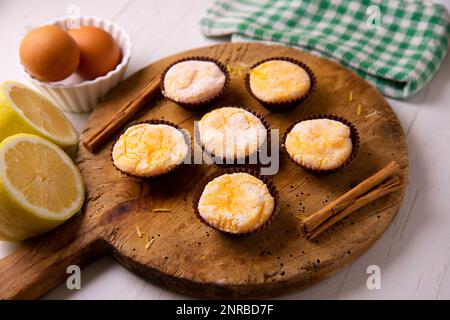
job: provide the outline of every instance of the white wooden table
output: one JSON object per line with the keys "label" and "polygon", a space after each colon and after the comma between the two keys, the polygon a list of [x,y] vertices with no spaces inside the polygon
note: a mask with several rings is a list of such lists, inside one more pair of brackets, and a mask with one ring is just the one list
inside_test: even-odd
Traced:
{"label": "white wooden table", "polygon": [[[377,243],[361,257],[334,276],[308,289],[287,295],[281,298],[297,299],[450,299],[450,56],[447,56],[440,70],[429,86],[413,97],[405,101],[389,100],[400,120],[407,135],[410,160],[410,184],[400,211],[392,225]],[[27,82],[20,74],[17,64],[18,44],[23,34],[29,29],[57,17],[65,15],[68,7],[74,4],[81,9],[81,14],[99,16],[115,21],[129,33],[133,42],[133,53],[127,75],[162,57],[195,47],[213,44],[228,39],[214,40],[205,38],[199,33],[198,21],[211,1],[205,0],[113,0],[65,0],[61,1],[41,0],[37,2],[17,0],[0,2],[0,80],[10,79]],[[64,284],[47,295],[48,299],[171,299],[185,297],[148,283],[125,269],[111,258],[105,257],[82,270],[82,290],[69,291]],[[366,269],[369,265],[378,265],[381,269],[381,290],[369,290],[366,285],[367,276]],[[82,129],[88,115],[68,114],[78,131]],[[0,242],[0,258],[14,251],[19,245]],[[446,7],[450,11],[450,0],[440,0]]]}

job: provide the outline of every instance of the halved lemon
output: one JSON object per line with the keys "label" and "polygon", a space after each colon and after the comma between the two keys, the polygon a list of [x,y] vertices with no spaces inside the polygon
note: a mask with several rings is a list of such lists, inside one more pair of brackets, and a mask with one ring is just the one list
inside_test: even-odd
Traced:
{"label": "halved lemon", "polygon": [[77,168],[67,154],[55,144],[37,136],[28,134],[18,134],[7,138],[0,143],[0,239],[8,241],[19,241],[40,234],[56,227],[64,222],[80,210],[84,200],[84,187],[81,176]]}
{"label": "halved lemon", "polygon": [[0,87],[0,141],[9,136],[20,133],[26,133],[38,135],[53,142],[65,150],[69,149],[77,143],[78,138],[77,134],[69,120],[66,117],[53,103],[37,92],[17,82],[11,81],[4,81]]}

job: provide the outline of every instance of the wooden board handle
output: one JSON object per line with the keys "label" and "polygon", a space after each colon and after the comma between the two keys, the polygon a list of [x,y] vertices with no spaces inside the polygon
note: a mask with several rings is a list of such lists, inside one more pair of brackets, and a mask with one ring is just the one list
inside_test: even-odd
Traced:
{"label": "wooden board handle", "polygon": [[65,224],[53,231],[40,237],[27,242],[24,247],[20,249],[16,252],[0,260],[0,299],[35,299],[41,297],[62,282],[70,275],[66,273],[68,265],[76,265],[82,267],[105,253],[107,249],[106,245],[97,235],[95,230],[83,231],[82,215],[74,219],[75,220]]}

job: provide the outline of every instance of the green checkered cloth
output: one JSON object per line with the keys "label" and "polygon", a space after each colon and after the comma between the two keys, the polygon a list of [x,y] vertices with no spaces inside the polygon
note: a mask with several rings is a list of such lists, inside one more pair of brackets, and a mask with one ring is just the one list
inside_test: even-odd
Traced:
{"label": "green checkered cloth", "polygon": [[450,20],[444,6],[419,0],[362,0],[358,1],[348,0],[219,0],[214,3],[201,20],[200,25],[203,34],[210,37],[232,35],[232,41],[251,41],[274,42],[298,48],[326,58],[334,60],[354,71],[377,87],[385,95],[396,98],[405,98],[418,91],[426,85],[438,69],[446,54],[450,32]]}

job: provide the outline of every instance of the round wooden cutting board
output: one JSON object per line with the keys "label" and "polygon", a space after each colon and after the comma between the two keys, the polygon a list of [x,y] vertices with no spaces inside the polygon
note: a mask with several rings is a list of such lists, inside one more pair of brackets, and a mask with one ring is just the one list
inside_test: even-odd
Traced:
{"label": "round wooden cutting board", "polygon": [[[0,285],[0,297],[37,297],[64,279],[64,269],[69,264],[84,265],[101,254],[110,253],[123,265],[153,282],[188,295],[217,298],[268,297],[305,287],[334,273],[363,253],[381,236],[397,213],[404,193],[404,189],[384,197],[360,210],[312,241],[306,240],[299,226],[300,217],[310,215],[395,159],[402,168],[402,177],[406,182],[408,161],[407,148],[402,128],[395,114],[384,98],[364,80],[337,64],[294,49],[246,43],[228,43],[184,52],[153,63],[126,80],[108,94],[91,115],[81,138],[111,117],[115,111],[134,95],[154,76],[160,73],[173,61],[188,56],[206,56],[215,58],[231,67],[231,83],[226,95],[212,107],[235,105],[245,106],[262,114],[272,129],[280,129],[280,136],[292,122],[307,115],[327,113],[346,118],[357,127],[361,139],[360,150],[351,164],[337,173],[329,176],[315,176],[294,165],[281,154],[279,173],[271,177],[280,194],[281,210],[276,220],[263,230],[248,236],[235,238],[223,235],[201,223],[194,214],[192,207],[193,192],[203,178],[220,168],[215,165],[193,165],[156,182],[142,182],[122,174],[113,167],[110,157],[112,139],[93,155],[81,145],[76,159],[87,186],[87,200],[82,214],[51,233],[30,242],[24,250],[5,259],[15,272],[27,272],[27,268],[36,268],[36,260],[43,271],[21,286]],[[303,105],[290,112],[275,114],[265,109],[245,90],[244,77],[247,68],[258,61],[271,56],[283,56],[295,58],[308,64],[317,76],[317,89]],[[150,104],[134,120],[163,119],[173,122],[193,133],[194,120],[200,119],[204,112],[191,113],[169,101],[161,100]],[[5,279],[5,261],[0,263],[0,278]],[[158,208],[170,209],[165,212],[153,212]],[[53,276],[44,280],[51,268]],[[353,90],[353,101],[348,100]],[[137,227],[144,235],[138,236]],[[146,236],[153,240],[150,246]],[[34,257],[27,257],[31,250]]]}

